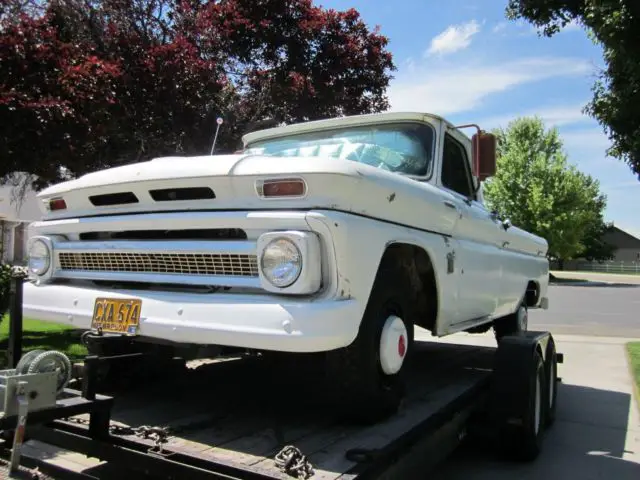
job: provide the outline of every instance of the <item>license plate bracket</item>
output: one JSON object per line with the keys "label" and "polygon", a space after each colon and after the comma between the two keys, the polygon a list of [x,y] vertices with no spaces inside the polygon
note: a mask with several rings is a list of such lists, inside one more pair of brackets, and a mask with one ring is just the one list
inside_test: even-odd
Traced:
{"label": "license plate bracket", "polygon": [[114,298],[100,297],[95,300],[91,326],[91,330],[100,330],[105,333],[115,333],[130,336],[134,336],[138,334],[142,304],[141,299],[129,298]]}

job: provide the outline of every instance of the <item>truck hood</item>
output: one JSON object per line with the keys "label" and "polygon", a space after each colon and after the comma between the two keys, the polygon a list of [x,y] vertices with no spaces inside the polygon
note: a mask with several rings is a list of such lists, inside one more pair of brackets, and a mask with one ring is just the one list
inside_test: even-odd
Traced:
{"label": "truck hood", "polygon": [[[424,228],[445,233],[450,232],[455,222],[455,214],[444,206],[443,200],[451,195],[425,182],[421,182],[371,166],[347,160],[317,157],[279,157],[246,155],[229,155],[185,157],[165,157],[88,174],[80,178],[50,187],[39,193],[45,215],[44,220],[49,220],[90,216],[168,211],[204,210],[331,209],[371,216],[401,223],[405,219],[409,225],[416,220],[415,206],[423,206],[423,215],[419,216]],[[294,176],[304,177],[309,190],[305,197],[293,199],[263,199],[256,194],[255,181]],[[183,188],[208,187],[214,192],[215,198],[188,200],[156,201],[149,193],[154,190]],[[95,204],[95,197],[110,194],[116,198],[123,195],[135,200],[128,203]],[[66,201],[67,209],[49,212],[45,207],[50,199],[60,197]]]}
{"label": "truck hood", "polygon": [[294,157],[268,157],[257,155],[237,155],[199,156],[186,157],[178,156],[157,158],[149,161],[112,168],[88,174],[76,179],[52,186],[42,191],[39,196],[47,198],[82,189],[108,189],[114,185],[121,189],[142,182],[163,182],[178,183],[187,179],[197,179],[204,183],[215,177],[226,177],[294,172],[307,173],[326,171],[328,167],[333,171],[337,168],[347,171],[351,170],[352,162],[324,160],[316,158]]}

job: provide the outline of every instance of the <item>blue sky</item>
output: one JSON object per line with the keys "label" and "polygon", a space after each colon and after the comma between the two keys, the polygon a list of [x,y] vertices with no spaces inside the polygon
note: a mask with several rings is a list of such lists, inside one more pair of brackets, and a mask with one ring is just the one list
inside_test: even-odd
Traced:
{"label": "blue sky", "polygon": [[580,112],[591,98],[591,87],[599,68],[604,66],[600,47],[592,43],[580,26],[572,25],[551,39],[539,36],[530,24],[507,21],[504,15],[505,0],[450,0],[446,2],[431,0],[317,0],[320,5],[341,10],[355,7],[370,26],[380,25],[382,33],[390,38],[389,50],[394,54],[397,70],[389,90],[392,110],[423,111],[442,115],[454,123],[478,123],[485,129],[506,125],[513,117],[538,114],[549,126],[557,126],[561,134],[569,160],[581,170],[599,180],[608,201],[606,219],[640,238],[640,216],[634,210],[640,202],[640,182],[623,161],[606,157],[609,141],[598,123]]}

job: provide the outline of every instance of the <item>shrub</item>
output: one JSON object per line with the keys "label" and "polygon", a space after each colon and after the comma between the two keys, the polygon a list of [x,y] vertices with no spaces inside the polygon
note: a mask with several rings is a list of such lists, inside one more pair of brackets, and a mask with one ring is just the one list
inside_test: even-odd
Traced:
{"label": "shrub", "polygon": [[9,308],[10,292],[10,284],[12,272],[12,269],[10,265],[6,265],[0,264],[0,320]]}
{"label": "shrub", "polygon": [[10,294],[11,280],[12,276],[26,277],[26,269],[19,267],[13,267],[8,264],[0,264],[0,321],[9,308],[10,302]]}

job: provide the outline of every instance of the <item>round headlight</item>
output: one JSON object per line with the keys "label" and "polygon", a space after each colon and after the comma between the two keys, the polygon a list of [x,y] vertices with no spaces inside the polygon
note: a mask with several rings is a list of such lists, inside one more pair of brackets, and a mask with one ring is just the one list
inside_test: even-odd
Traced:
{"label": "round headlight", "polygon": [[298,278],[302,269],[302,256],[300,251],[296,245],[291,241],[285,238],[280,238],[272,241],[264,248],[261,258],[261,269],[264,276],[270,283],[279,288],[284,288],[293,284]]}
{"label": "round headlight", "polygon": [[28,256],[28,263],[29,271],[34,274],[39,276],[45,274],[49,269],[51,261],[51,255],[48,246],[41,240],[34,240],[30,246]]}

